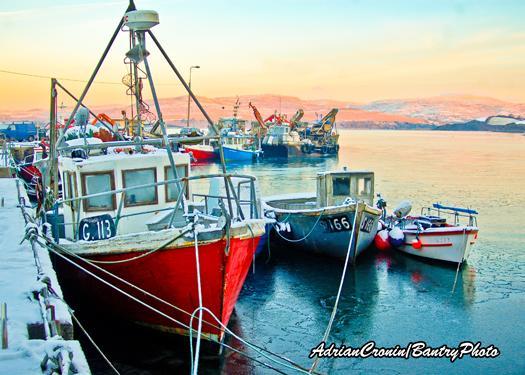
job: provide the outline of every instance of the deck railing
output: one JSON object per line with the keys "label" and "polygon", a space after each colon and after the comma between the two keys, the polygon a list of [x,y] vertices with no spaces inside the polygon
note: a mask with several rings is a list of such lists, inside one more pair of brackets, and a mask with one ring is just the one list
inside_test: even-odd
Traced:
{"label": "deck railing", "polygon": [[454,225],[459,225],[461,220],[460,218],[468,218],[468,226],[477,226],[477,219],[476,214],[472,213],[463,213],[456,210],[452,208],[447,208],[425,207],[421,207],[421,215],[430,216],[434,214],[440,217],[444,215],[454,218]]}
{"label": "deck railing", "polygon": [[[254,176],[216,173],[218,174],[200,175],[178,178],[103,192],[57,200],[53,206],[54,215],[58,218],[59,208],[64,205],[70,205],[77,219],[72,222],[59,223],[64,226],[71,225],[75,228],[74,232],[75,240],[79,240],[81,207],[85,200],[103,196],[116,196],[120,193],[120,202],[116,214],[110,215],[115,224],[115,231],[117,231],[119,221],[123,218],[167,211],[172,211],[168,227],[173,227],[174,218],[179,210],[186,214],[192,215],[192,213],[184,210],[184,203],[187,204],[184,192],[188,190],[188,185],[193,181],[217,178],[228,183],[228,187],[232,193],[230,197],[226,194],[211,194],[193,193],[191,201],[195,203],[195,199],[201,198],[205,207],[203,214],[214,216],[218,212],[214,212],[210,204],[210,199],[215,199],[221,202],[217,207],[222,212],[230,217],[232,221],[241,221],[248,218],[253,219],[261,217],[257,205],[257,200]],[[176,204],[168,207],[147,209],[137,212],[122,214],[123,204],[125,200],[125,195],[131,191],[154,187],[164,186],[169,184],[179,184],[179,190]],[[241,199],[241,188],[244,184],[249,186],[249,199]],[[56,242],[59,242],[58,229],[54,229],[53,236]],[[235,207],[232,211],[224,213],[227,207]],[[173,202],[165,202],[169,205]],[[236,188],[233,183],[237,184]]]}

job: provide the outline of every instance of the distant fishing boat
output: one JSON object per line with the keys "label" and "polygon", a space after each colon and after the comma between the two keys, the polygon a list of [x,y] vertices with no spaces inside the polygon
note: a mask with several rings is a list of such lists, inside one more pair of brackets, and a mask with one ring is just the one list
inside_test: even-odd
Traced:
{"label": "distant fishing boat", "polygon": [[232,161],[252,161],[262,156],[262,151],[258,148],[254,137],[238,132],[227,132],[227,134],[222,136],[224,156],[225,160]]}
{"label": "distant fishing boat", "polygon": [[[262,156],[259,143],[256,136],[250,135],[247,129],[247,125],[248,121],[238,117],[238,111],[241,103],[238,97],[233,108],[233,117],[223,117],[219,119],[217,126],[221,133],[221,138],[225,160],[230,161],[252,161]],[[218,149],[218,145],[216,145],[216,150]]]}
{"label": "distant fishing boat", "polygon": [[184,150],[191,153],[196,161],[198,162],[216,160],[219,156],[216,150],[213,146],[209,145],[197,144],[198,145],[184,146]]}
{"label": "distant fishing boat", "polygon": [[9,152],[12,164],[11,166],[15,173],[23,182],[27,192],[29,200],[34,203],[42,203],[43,196],[42,175],[39,166],[48,155],[45,149],[45,144],[41,143],[33,142],[16,143],[12,142],[7,148]]}
{"label": "distant fishing boat", "polygon": [[[397,247],[399,251],[420,257],[448,262],[461,263],[467,259],[478,237],[479,230],[476,219],[477,211],[466,208],[446,206],[436,203],[431,207],[423,208],[421,216],[406,216],[397,222],[396,226],[402,230],[404,235],[404,240],[401,246]],[[468,222],[465,226],[459,223],[461,217],[468,217]],[[447,218],[443,215],[451,215],[454,221],[453,224],[447,222]],[[426,211],[426,215],[422,214]]]}
{"label": "distant fishing boat", "polygon": [[[264,198],[265,216],[276,219],[275,231],[280,239],[291,244],[295,245],[295,251],[306,251],[335,257],[344,258],[349,250],[352,263],[372,243],[378,228],[378,222],[382,213],[380,209],[373,207],[374,191],[374,173],[367,171],[350,171],[342,170],[319,173],[317,177],[317,194],[302,193],[291,195]],[[353,244],[349,244],[353,232]]]}
{"label": "distant fishing boat", "polygon": [[287,120],[286,117],[276,113],[264,120],[255,106],[250,103],[252,109],[255,117],[264,136],[261,143],[261,149],[266,157],[297,157],[327,155],[335,155],[339,152],[338,138],[339,136],[335,128],[335,118],[338,110],[334,108],[325,116],[320,120],[311,125],[299,121],[304,114],[302,109],[298,110],[291,120]]}
{"label": "distant fishing boat", "polygon": [[251,161],[256,159],[262,156],[262,150],[253,150],[247,149],[237,148],[230,146],[223,146],[224,156],[225,160],[230,161]]}

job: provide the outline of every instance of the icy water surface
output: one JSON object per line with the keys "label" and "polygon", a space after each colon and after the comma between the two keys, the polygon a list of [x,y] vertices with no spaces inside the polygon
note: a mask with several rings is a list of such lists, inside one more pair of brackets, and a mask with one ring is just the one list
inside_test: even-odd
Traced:
{"label": "icy water surface", "polygon": [[[413,341],[425,341],[436,348],[442,345],[456,346],[463,341],[482,342],[483,346],[494,344],[502,353],[497,359],[462,359],[452,363],[447,359],[322,359],[318,368],[323,373],[343,374],[348,372],[385,373],[525,373],[525,331],[525,232],[522,213],[525,202],[525,136],[512,134],[414,131],[342,131],[340,157],[311,160],[291,160],[287,163],[266,160],[252,164],[230,164],[229,171],[257,175],[262,195],[315,190],[315,172],[342,167],[374,170],[376,177],[376,192],[381,192],[392,209],[400,200],[411,199],[415,211],[436,201],[449,204],[471,206],[479,211],[480,237],[468,263],[460,272],[455,292],[451,294],[456,268],[424,262],[401,254],[369,251],[359,258],[357,267],[349,269],[329,342],[357,347],[373,339],[379,347],[404,346]],[[308,367],[313,363],[307,355],[320,341],[330,317],[343,265],[342,261],[307,255],[273,246],[256,261],[255,272],[249,274],[236,307],[236,314],[230,327],[241,336]],[[95,338],[123,373],[134,374],[188,373],[188,356],[185,340],[168,340],[127,328],[105,330],[86,317]],[[266,374],[274,371],[234,353],[226,352],[221,361],[205,357],[201,364],[202,373]],[[111,374],[96,352],[87,349],[94,373]],[[219,171],[216,165],[195,166],[195,172]],[[255,355],[253,351],[232,339],[231,345]],[[286,374],[292,371],[280,367]]]}

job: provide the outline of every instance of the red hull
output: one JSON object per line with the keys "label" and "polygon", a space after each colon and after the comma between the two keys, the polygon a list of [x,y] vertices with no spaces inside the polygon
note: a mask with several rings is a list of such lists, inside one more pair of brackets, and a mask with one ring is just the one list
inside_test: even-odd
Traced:
{"label": "red hull", "polygon": [[[114,285],[188,326],[190,321],[190,315],[199,305],[195,254],[195,250],[193,246],[181,248],[168,248],[139,259],[128,262],[115,264],[100,264],[101,267],[160,298],[184,310],[187,314],[161,303],[91,267],[87,268]],[[203,305],[212,311],[223,323],[227,325],[250,266],[259,238],[239,239],[231,238],[229,254],[225,253],[225,239],[199,246],[199,252]],[[173,333],[187,334],[187,329],[141,305],[97,280],[56,256],[57,268],[60,277],[71,288],[74,284],[74,291],[76,295],[115,316],[160,330]],[[203,334],[213,340],[222,340],[224,331],[204,322],[202,329]],[[97,256],[96,260],[112,261],[135,257],[140,253],[133,252],[125,254]],[[207,313],[203,313],[203,319],[218,327],[218,323]],[[193,326],[197,330],[198,319],[194,319]]]}
{"label": "red hull", "polygon": [[217,154],[213,151],[208,151],[194,148],[190,147],[185,147],[185,148],[187,152],[192,152],[193,156],[198,162],[208,160],[213,160],[217,158]]}

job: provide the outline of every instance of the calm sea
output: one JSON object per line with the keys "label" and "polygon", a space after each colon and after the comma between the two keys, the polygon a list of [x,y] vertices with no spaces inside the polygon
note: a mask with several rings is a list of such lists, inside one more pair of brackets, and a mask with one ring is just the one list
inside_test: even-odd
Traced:
{"label": "calm sea", "polygon": [[[525,228],[522,223],[525,200],[525,135],[472,132],[391,131],[341,131],[339,158],[320,158],[313,160],[291,160],[287,163],[265,160],[251,164],[229,164],[229,171],[257,175],[262,195],[315,190],[315,173],[344,166],[353,169],[366,169],[376,172],[376,192],[380,192],[392,209],[400,200],[411,199],[415,210],[435,202],[472,207],[479,211],[479,240],[467,264],[460,272],[455,292],[451,293],[457,269],[425,262],[394,252],[367,251],[348,273],[329,342],[358,347],[371,340],[384,347],[403,346],[415,341],[423,341],[436,347],[446,344],[453,347],[464,341],[481,342],[483,346],[496,345],[502,354],[494,359],[465,358],[452,363],[447,359],[322,359],[318,370],[324,373],[343,374],[351,370],[366,373],[525,373]],[[306,367],[312,364],[307,354],[320,342],[331,313],[343,265],[341,261],[305,255],[292,250],[272,247],[255,262],[255,273],[250,273],[240,296],[231,328],[244,338],[285,356]],[[189,356],[184,343],[175,343],[129,329],[105,331],[92,324],[92,334],[121,371],[128,374],[158,374],[187,372]],[[205,358],[201,364],[202,373],[274,373],[261,365],[235,353],[227,352],[221,360]],[[84,340],[94,373],[112,373]],[[217,164],[194,167],[195,172],[218,172]],[[232,339],[229,344],[256,356],[254,352]],[[287,374],[291,370],[280,367]]]}

